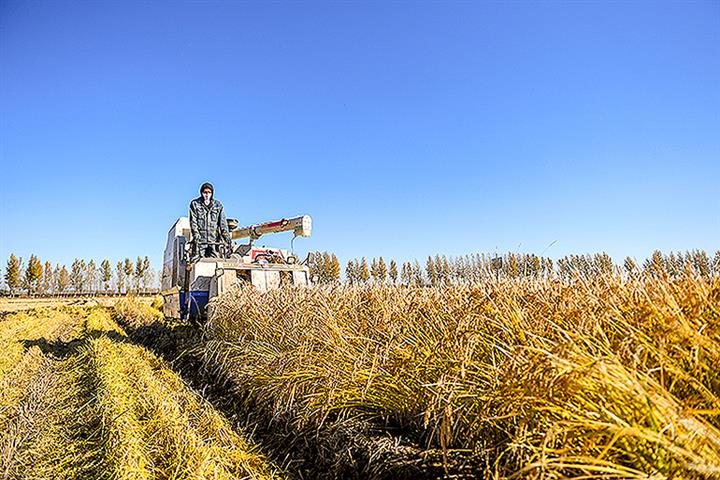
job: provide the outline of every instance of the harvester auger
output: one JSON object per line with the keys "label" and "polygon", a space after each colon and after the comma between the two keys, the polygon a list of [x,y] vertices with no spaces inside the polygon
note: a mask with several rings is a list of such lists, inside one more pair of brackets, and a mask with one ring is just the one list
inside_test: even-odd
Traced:
{"label": "harvester auger", "polygon": [[294,254],[282,249],[256,246],[252,243],[264,234],[294,231],[293,242],[296,237],[307,237],[311,235],[312,224],[310,216],[305,215],[238,228],[237,220],[227,219],[232,240],[249,239],[247,243],[240,244],[232,243],[229,248],[224,245],[217,245],[221,258],[195,258],[188,217],[180,217],[169,231],[164,256],[162,278],[163,312],[167,318],[188,319],[196,323],[206,320],[206,307],[211,299],[237,284],[250,284],[262,291],[288,285],[310,285],[309,268],[299,262]]}

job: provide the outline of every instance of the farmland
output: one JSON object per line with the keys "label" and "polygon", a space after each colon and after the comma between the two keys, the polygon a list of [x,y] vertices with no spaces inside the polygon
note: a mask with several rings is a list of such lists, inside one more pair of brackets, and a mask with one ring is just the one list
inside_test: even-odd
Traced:
{"label": "farmland", "polygon": [[440,286],[359,285],[325,285],[260,293],[250,288],[230,292],[211,303],[212,319],[201,329],[164,321],[155,305],[127,298],[110,305],[47,307],[7,314],[0,321],[0,475],[14,478],[720,478],[720,284],[717,278],[687,272],[681,275],[605,275],[561,281],[539,277]]}
{"label": "farmland", "polygon": [[130,341],[121,327],[113,320],[110,309],[99,306],[90,308],[74,307],[42,308],[5,317],[0,324],[0,449],[2,453],[0,475],[4,478],[133,478],[271,478],[275,476],[273,468],[201,397],[186,387],[180,378],[152,353]]}
{"label": "farmland", "polygon": [[[57,297],[53,296],[29,298],[19,297],[0,297],[0,313],[16,312],[46,307],[71,306],[91,306],[100,305],[108,307],[114,306],[118,302],[118,297],[114,296],[92,295],[85,295],[76,297],[72,296],[68,297]],[[153,298],[149,296],[143,297],[136,297],[139,302],[145,302],[149,304]]]}

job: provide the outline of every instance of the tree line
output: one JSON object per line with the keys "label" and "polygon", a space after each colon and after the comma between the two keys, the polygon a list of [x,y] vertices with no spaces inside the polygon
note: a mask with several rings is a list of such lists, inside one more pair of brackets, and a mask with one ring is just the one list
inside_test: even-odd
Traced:
{"label": "tree line", "polygon": [[[603,275],[614,274],[634,277],[644,273],[652,276],[675,278],[690,274],[708,277],[720,277],[720,250],[716,251],[712,259],[704,250],[695,250],[665,254],[656,250],[651,257],[640,263],[631,257],[626,257],[621,265],[615,264],[612,258],[606,253],[578,255],[569,255],[557,260],[533,254],[507,252],[503,255],[479,254],[470,254],[462,256],[448,256],[442,255],[428,256],[423,266],[416,260],[399,263],[392,259],[388,261],[381,257],[350,259],[345,266],[344,282],[353,285],[376,283],[431,286],[476,283],[504,279],[553,279],[569,281],[575,278],[590,279]],[[329,252],[317,252],[310,256],[309,267],[314,283],[329,284],[341,282],[341,271],[337,256]]]}
{"label": "tree line", "polygon": [[7,262],[3,278],[11,295],[21,291],[31,294],[95,293],[127,293],[133,291],[146,290],[155,287],[156,277],[148,257],[138,257],[134,262],[128,257],[113,264],[106,258],[98,264],[94,260],[74,259],[69,269],[65,264],[53,264],[49,261],[43,262],[34,254],[26,261],[12,253]]}
{"label": "tree line", "polygon": [[[436,255],[427,257],[423,266],[417,260],[398,263],[393,259],[386,261],[382,256],[347,260],[343,277],[341,265],[336,255],[330,252],[314,252],[309,258],[308,266],[314,283],[327,284],[344,282],[353,285],[376,283],[431,286],[476,283],[504,279],[542,278],[569,281],[575,278],[589,279],[608,274],[617,274],[633,277],[644,273],[652,276],[675,278],[690,274],[708,277],[720,277],[720,249],[712,257],[702,250],[664,253],[655,250],[649,258],[640,263],[629,256],[618,266],[607,253],[569,255],[557,260],[533,254],[507,252],[502,255],[482,254],[478,253],[461,256]],[[69,269],[65,265],[42,262],[36,255],[31,255],[27,262],[11,253],[3,277],[11,295],[23,290],[29,294],[60,294],[73,292],[92,293],[124,293],[154,288],[158,280],[147,256],[143,258],[138,256],[134,262],[128,257],[113,264],[106,258],[98,264],[93,260],[74,259]]]}

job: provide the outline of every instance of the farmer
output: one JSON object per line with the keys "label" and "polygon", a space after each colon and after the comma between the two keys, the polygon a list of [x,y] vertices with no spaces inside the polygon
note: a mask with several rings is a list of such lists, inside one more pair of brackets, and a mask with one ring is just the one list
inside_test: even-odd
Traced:
{"label": "farmer", "polygon": [[214,198],[214,188],[212,184],[205,182],[200,188],[200,197],[192,200],[189,207],[190,226],[195,257],[220,257],[220,245],[231,246],[231,239],[222,203]]}

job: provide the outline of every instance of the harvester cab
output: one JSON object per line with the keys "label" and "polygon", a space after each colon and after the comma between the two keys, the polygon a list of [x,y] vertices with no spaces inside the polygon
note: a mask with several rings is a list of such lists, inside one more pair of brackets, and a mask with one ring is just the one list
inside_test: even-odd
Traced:
{"label": "harvester cab", "polygon": [[180,217],[169,231],[164,254],[162,280],[163,312],[167,318],[188,319],[194,322],[201,322],[206,319],[206,308],[211,299],[238,284],[252,285],[262,291],[278,288],[287,285],[310,285],[309,268],[300,262],[293,253],[283,249],[254,245],[255,240],[266,234],[290,231],[294,232],[293,241],[297,237],[310,237],[312,225],[310,216],[305,215],[297,217],[243,227],[239,227],[236,219],[228,219],[228,226],[233,240],[248,239],[247,243],[233,243],[230,247],[217,245],[221,258],[195,258],[188,217]]}

